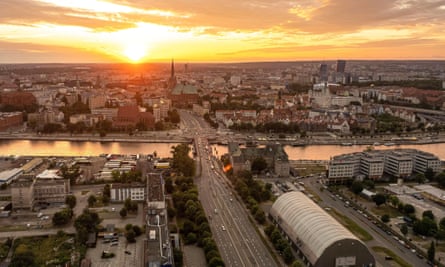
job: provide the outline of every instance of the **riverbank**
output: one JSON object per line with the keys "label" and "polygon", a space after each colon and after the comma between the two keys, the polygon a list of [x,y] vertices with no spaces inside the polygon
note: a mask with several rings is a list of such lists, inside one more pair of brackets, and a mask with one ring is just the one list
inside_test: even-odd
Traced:
{"label": "riverbank", "polygon": [[164,136],[142,135],[136,135],[130,136],[127,134],[111,134],[104,137],[97,136],[93,135],[67,135],[61,134],[45,135],[23,134],[0,134],[0,140],[19,140],[42,141],[60,141],[83,142],[111,142],[134,143],[189,143],[193,142],[191,138],[172,136]]}

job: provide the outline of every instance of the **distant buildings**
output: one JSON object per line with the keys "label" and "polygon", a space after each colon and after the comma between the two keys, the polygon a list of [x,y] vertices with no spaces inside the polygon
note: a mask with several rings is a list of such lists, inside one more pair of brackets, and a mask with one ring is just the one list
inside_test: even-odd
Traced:
{"label": "distant buildings", "polygon": [[294,245],[306,266],[320,267],[335,266],[375,266],[375,260],[366,245],[305,195],[300,192],[290,192],[282,195],[275,201],[270,211],[270,215],[275,225],[287,235],[287,239]]}
{"label": "distant buildings", "polygon": [[136,106],[124,106],[118,108],[117,115],[113,121],[113,127],[120,129],[134,129],[137,125],[139,123],[150,129],[150,128],[154,128],[154,124],[155,120],[153,114],[149,112],[142,111]]}
{"label": "distant buildings", "polygon": [[0,131],[4,131],[8,129],[8,128],[20,126],[23,124],[23,116],[22,112],[0,112]]}
{"label": "distant buildings", "polygon": [[435,172],[440,172],[441,168],[441,160],[436,156],[427,152],[411,149],[397,149],[395,150],[380,150],[339,155],[332,158],[329,163],[328,182],[332,184],[345,183],[356,177],[365,177],[373,180],[377,180],[381,179],[384,173],[395,177],[404,178],[408,178],[413,173],[424,173],[429,167]]}

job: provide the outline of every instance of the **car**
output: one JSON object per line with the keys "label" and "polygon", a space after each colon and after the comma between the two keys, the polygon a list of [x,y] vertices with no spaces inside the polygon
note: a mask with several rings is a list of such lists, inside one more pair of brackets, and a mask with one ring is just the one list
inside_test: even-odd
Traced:
{"label": "car", "polygon": [[118,246],[119,243],[117,242],[113,242],[112,241],[111,246]]}
{"label": "car", "polygon": [[226,229],[224,225],[221,226],[221,227],[223,231],[226,231]]}
{"label": "car", "polygon": [[127,250],[125,250],[124,253],[130,255],[131,255],[131,252]]}
{"label": "car", "polygon": [[394,259],[390,256],[385,256],[385,260],[392,260]]}

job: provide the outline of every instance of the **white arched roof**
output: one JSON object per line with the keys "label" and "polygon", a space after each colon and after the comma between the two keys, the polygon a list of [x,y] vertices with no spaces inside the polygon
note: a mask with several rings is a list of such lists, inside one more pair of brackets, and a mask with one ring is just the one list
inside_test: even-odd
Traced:
{"label": "white arched roof", "polygon": [[290,192],[282,195],[275,201],[270,211],[275,220],[279,219],[280,225],[294,241],[298,238],[304,248],[303,250],[310,253],[309,257],[316,257],[312,260],[318,259],[322,254],[324,250],[336,242],[345,239],[352,239],[361,242],[350,232],[339,223],[305,195],[300,192]]}

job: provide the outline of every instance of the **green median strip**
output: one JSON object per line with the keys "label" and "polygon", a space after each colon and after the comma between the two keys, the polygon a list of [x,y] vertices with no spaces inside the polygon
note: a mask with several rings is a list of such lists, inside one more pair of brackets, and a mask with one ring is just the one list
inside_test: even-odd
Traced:
{"label": "green median strip", "polygon": [[373,238],[367,231],[362,228],[352,220],[334,209],[331,210],[331,211],[336,219],[349,230],[360,239],[365,242],[373,240]]}
{"label": "green median strip", "polygon": [[387,248],[378,246],[375,246],[371,248],[378,253],[382,253],[387,254],[384,256],[388,256],[391,257],[393,261],[394,261],[401,267],[414,267],[408,263],[397,255],[394,252]]}

